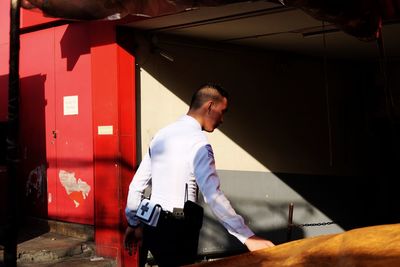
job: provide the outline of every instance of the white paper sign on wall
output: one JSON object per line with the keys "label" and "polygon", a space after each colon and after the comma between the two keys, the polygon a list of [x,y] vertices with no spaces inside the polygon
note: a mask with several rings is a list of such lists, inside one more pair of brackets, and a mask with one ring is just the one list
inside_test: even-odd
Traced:
{"label": "white paper sign on wall", "polygon": [[78,96],[76,95],[74,96],[64,96],[63,99],[63,109],[64,115],[78,115]]}
{"label": "white paper sign on wall", "polygon": [[98,126],[98,135],[113,135],[113,126],[111,125],[107,125],[109,126]]}

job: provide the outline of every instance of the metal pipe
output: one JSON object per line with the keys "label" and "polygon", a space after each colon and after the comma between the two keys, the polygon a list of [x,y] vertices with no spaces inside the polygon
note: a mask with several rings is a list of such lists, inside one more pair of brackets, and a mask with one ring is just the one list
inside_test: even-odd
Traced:
{"label": "metal pipe", "polygon": [[293,228],[294,227],[293,222],[293,216],[294,204],[292,203],[290,203],[289,206],[288,220],[287,235],[287,240],[285,241],[289,242],[291,240]]}
{"label": "metal pipe", "polygon": [[[226,22],[261,16],[290,11],[296,9],[291,7],[281,6],[268,8],[252,11],[244,12],[236,14],[228,15],[220,17],[212,18],[196,21],[171,25],[148,30],[149,33],[169,32],[172,31],[201,26]],[[157,16],[158,18],[163,16]],[[186,12],[185,10],[181,13]]]}
{"label": "metal pipe", "polygon": [[10,15],[10,27],[9,60],[9,79],[8,102],[8,112],[7,131],[6,144],[7,148],[6,152],[7,172],[7,188],[8,186],[7,205],[6,240],[4,248],[4,260],[5,266],[10,267],[16,266],[17,252],[17,246],[18,224],[17,216],[18,212],[17,182],[19,157],[19,70],[20,30],[20,0],[11,0]]}
{"label": "metal pipe", "polygon": [[392,92],[391,91],[388,83],[387,68],[387,58],[385,48],[383,35],[382,28],[382,24],[380,24],[380,26],[378,30],[377,39],[377,46],[379,53],[379,59],[380,69],[383,79],[383,87],[385,99],[385,108],[387,116],[390,120],[392,117],[392,108],[395,106]]}
{"label": "metal pipe", "polygon": [[325,27],[326,27],[324,20],[322,23],[323,32],[322,37],[324,51],[323,62],[324,79],[325,93],[326,110],[328,130],[329,160],[329,166],[333,168],[333,141],[332,124],[331,111],[330,102],[330,98],[328,70],[327,46],[326,37]]}

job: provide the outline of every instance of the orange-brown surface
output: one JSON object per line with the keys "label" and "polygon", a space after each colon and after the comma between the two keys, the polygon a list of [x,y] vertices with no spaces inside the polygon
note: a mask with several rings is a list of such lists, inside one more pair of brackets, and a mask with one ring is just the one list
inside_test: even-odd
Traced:
{"label": "orange-brown surface", "polygon": [[319,236],[290,242],[279,245],[272,248],[243,254],[215,261],[193,265],[192,266],[210,267],[214,266],[223,267],[255,266],[276,267],[283,267],[287,266],[300,267],[388,267],[400,267],[400,224],[367,227],[356,229],[338,234]]}

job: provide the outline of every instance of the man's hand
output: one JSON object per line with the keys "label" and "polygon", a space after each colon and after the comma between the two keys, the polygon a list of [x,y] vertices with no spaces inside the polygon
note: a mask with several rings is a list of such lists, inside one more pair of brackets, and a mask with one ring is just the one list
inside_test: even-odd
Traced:
{"label": "man's hand", "polygon": [[128,226],[125,232],[124,237],[124,244],[125,250],[128,250],[129,255],[136,254],[137,248],[141,245],[143,234],[143,226],[133,227]]}
{"label": "man's hand", "polygon": [[249,251],[253,251],[261,249],[270,248],[275,246],[271,241],[263,239],[259,237],[254,235],[255,236],[252,236],[246,240],[245,244],[247,247]]}

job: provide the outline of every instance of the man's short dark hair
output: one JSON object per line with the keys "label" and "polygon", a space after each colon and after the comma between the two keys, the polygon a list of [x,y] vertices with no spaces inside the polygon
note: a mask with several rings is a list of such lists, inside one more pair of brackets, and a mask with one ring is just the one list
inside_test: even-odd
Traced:
{"label": "man's short dark hair", "polygon": [[223,87],[218,84],[212,83],[208,83],[203,85],[193,94],[190,105],[190,109],[197,109],[201,107],[204,103],[210,100],[217,102],[221,101],[224,97],[228,99],[229,98],[229,94],[228,93]]}

